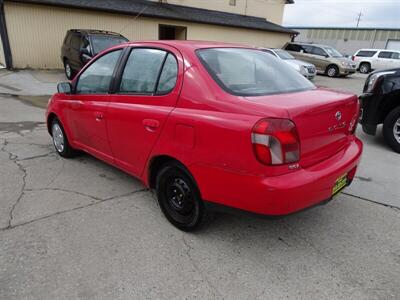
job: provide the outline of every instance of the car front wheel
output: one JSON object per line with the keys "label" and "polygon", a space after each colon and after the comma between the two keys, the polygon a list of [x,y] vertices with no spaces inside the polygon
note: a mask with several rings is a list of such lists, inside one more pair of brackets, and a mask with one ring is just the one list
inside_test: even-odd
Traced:
{"label": "car front wheel", "polygon": [[70,158],[74,157],[77,153],[77,151],[70,146],[68,139],[62,126],[60,121],[56,118],[52,121],[51,129],[51,133],[54,147],[59,155],[65,158]]}
{"label": "car front wheel", "polygon": [[386,118],[384,122],[383,129],[383,134],[386,141],[393,150],[399,153],[400,153],[400,107],[397,107],[397,108],[391,111]]}
{"label": "car front wheel", "polygon": [[337,66],[332,65],[327,68],[326,74],[330,77],[337,77],[339,73],[339,70]]}
{"label": "car front wheel", "polygon": [[156,181],[156,192],[159,204],[162,211],[169,222],[179,229],[185,231],[193,231],[199,228],[205,219],[206,211],[197,186],[193,178],[186,169],[180,164],[176,162],[170,162],[163,166],[158,173]]}

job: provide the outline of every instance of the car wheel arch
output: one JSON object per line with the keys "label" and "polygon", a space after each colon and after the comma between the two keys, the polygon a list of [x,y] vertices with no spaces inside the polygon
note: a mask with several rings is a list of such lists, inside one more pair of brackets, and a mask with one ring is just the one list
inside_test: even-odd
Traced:
{"label": "car wheel arch", "polygon": [[336,68],[338,73],[337,75],[339,75],[340,70],[339,66],[333,63],[331,64],[330,64],[326,67],[325,72],[327,74],[329,69],[332,67],[335,67]]}
{"label": "car wheel arch", "polygon": [[47,128],[50,135],[52,135],[52,131],[51,129],[52,123],[55,118],[59,119],[57,115],[53,112],[49,113],[49,114],[47,118]]}
{"label": "car wheel arch", "polygon": [[183,162],[176,158],[172,156],[163,154],[164,155],[158,155],[151,158],[148,164],[147,171],[147,175],[145,179],[147,180],[146,185],[151,189],[155,189],[157,176],[159,172],[163,167],[165,165],[169,163],[176,163],[178,164],[185,169],[187,173],[191,176],[195,183],[196,181],[192,173]]}

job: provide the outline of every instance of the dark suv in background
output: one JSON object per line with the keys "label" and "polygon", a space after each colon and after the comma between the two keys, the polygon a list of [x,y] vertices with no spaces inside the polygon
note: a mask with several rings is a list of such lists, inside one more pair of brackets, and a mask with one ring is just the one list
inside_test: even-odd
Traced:
{"label": "dark suv in background", "polygon": [[360,121],[364,132],[371,135],[376,135],[378,124],[383,124],[383,135],[386,141],[393,150],[400,153],[400,69],[390,69],[386,70],[376,71],[370,74],[366,81],[363,93],[360,97],[362,112],[362,116]]}
{"label": "dark suv in background", "polygon": [[72,79],[79,70],[93,57],[103,50],[122,43],[128,42],[128,39],[121,35],[120,34],[108,31],[95,30],[73,29],[68,31],[64,40],[61,51],[61,57],[67,78]]}

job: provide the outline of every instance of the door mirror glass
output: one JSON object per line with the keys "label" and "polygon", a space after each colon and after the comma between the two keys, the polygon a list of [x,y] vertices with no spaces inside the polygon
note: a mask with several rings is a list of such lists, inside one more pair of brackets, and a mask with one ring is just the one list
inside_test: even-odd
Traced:
{"label": "door mirror glass", "polygon": [[57,86],[58,93],[67,94],[71,94],[72,92],[72,87],[70,83],[68,82],[61,82],[63,83],[59,83]]}

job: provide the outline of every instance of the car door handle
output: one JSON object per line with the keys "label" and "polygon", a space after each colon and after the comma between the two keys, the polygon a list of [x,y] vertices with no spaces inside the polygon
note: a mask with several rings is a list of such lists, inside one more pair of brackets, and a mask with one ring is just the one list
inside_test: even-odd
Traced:
{"label": "car door handle", "polygon": [[103,113],[99,112],[95,112],[95,115],[96,121],[101,121],[104,117]]}
{"label": "car door handle", "polygon": [[145,128],[150,131],[155,131],[160,125],[159,121],[152,119],[144,119],[143,122],[142,122]]}

